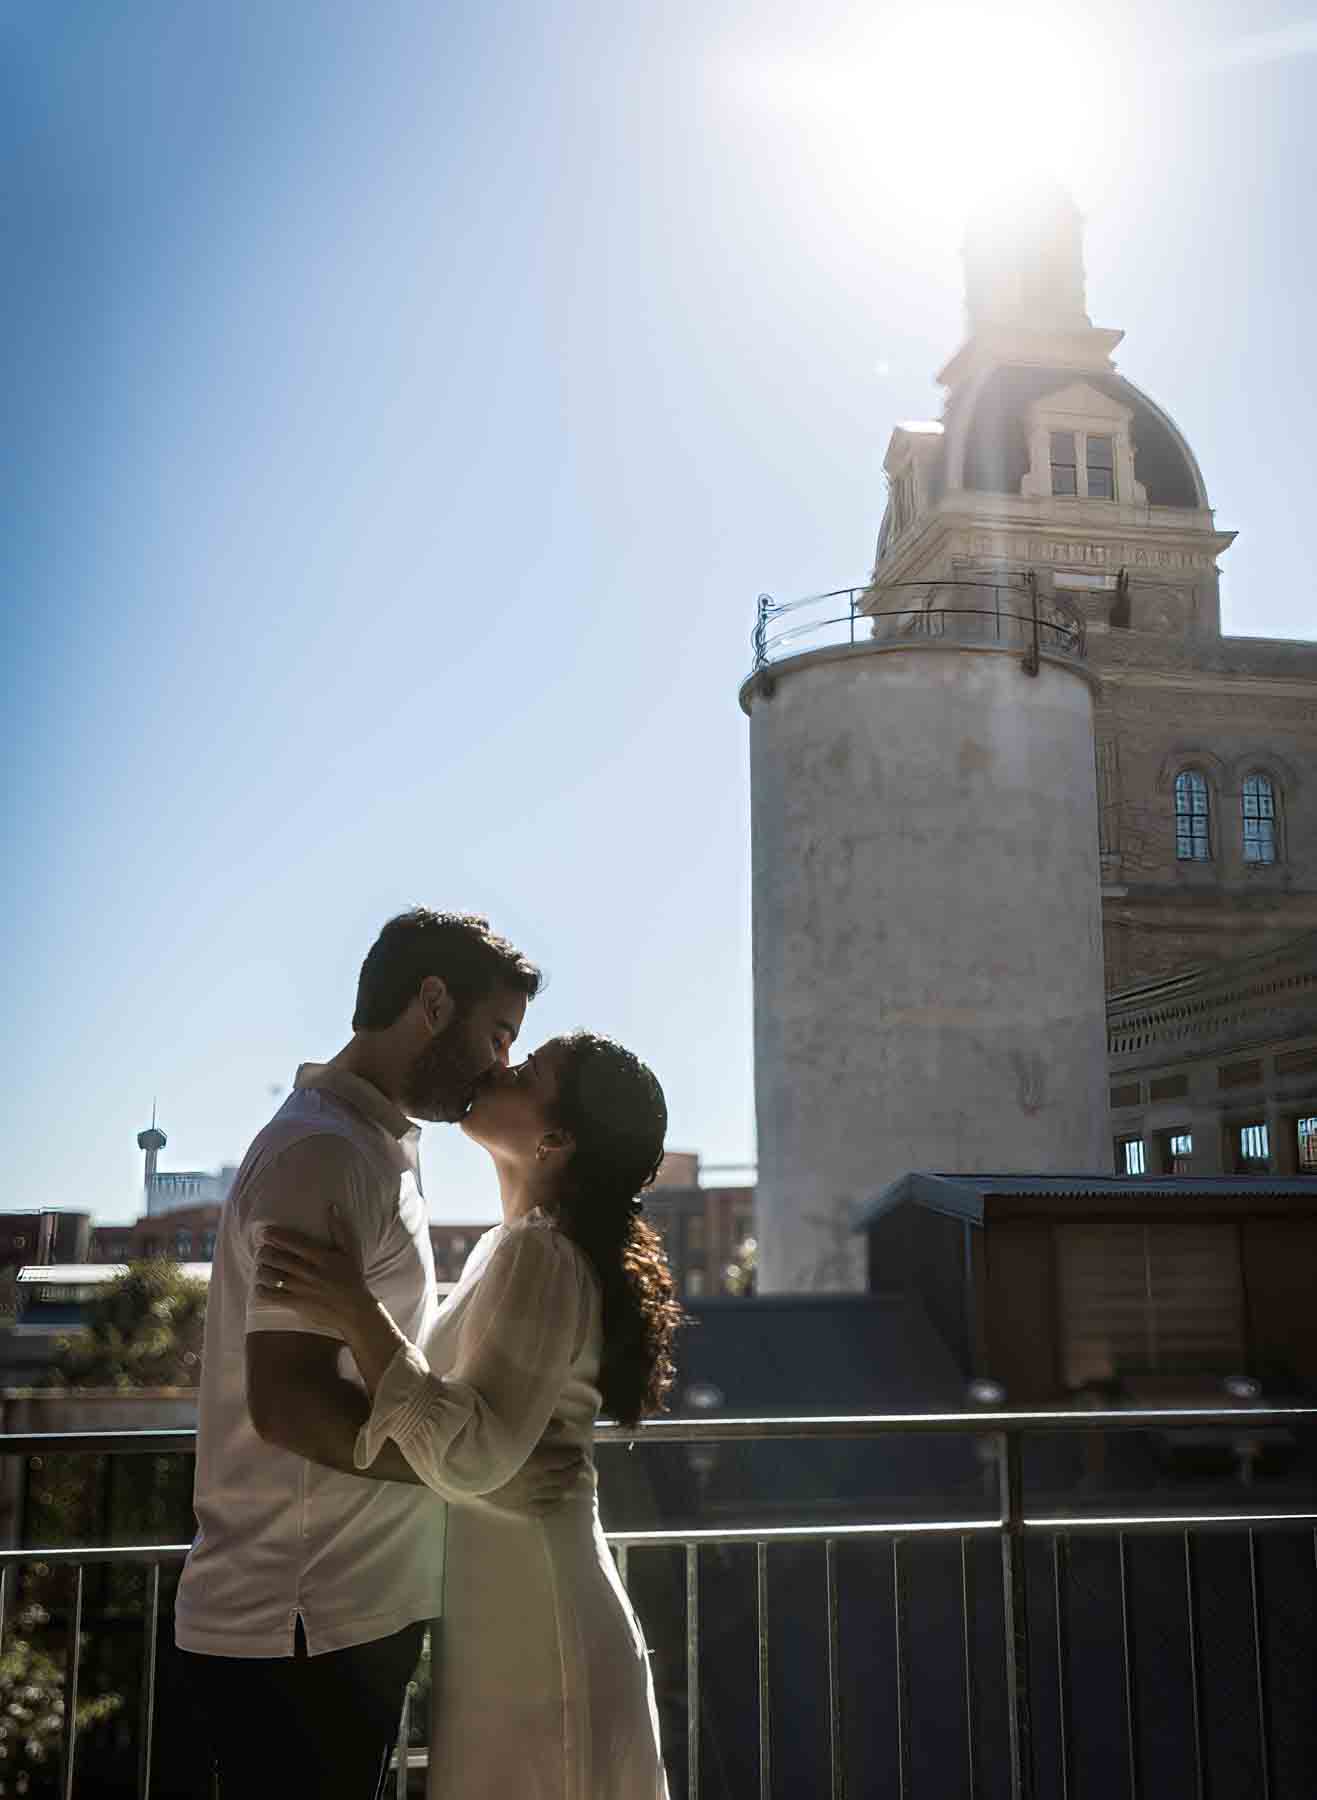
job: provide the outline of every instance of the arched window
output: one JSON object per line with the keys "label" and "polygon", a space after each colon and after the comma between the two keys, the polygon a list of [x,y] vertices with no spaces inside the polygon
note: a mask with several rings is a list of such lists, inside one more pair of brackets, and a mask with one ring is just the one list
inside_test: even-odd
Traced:
{"label": "arched window", "polygon": [[1262,774],[1251,774],[1243,781],[1241,796],[1244,861],[1253,864],[1274,864],[1277,858],[1276,809],[1274,788],[1269,778]]}
{"label": "arched window", "polygon": [[1178,774],[1175,781],[1176,853],[1179,860],[1206,861],[1211,859],[1209,791],[1205,777],[1197,770],[1185,770]]}

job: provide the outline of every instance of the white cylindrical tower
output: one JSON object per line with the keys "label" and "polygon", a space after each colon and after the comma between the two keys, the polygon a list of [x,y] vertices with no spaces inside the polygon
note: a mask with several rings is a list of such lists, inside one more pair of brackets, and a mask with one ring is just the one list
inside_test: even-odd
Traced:
{"label": "white cylindrical tower", "polygon": [[924,612],[918,631],[799,653],[750,677],[740,695],[750,719],[759,1265],[760,1292],[862,1289],[865,1265],[855,1219],[883,1186],[909,1171],[1110,1171],[1092,680],[1082,658],[1082,634],[1045,626],[1042,654],[1031,652],[1032,626],[1016,620],[1004,641],[983,641],[983,625],[943,595],[946,614]]}

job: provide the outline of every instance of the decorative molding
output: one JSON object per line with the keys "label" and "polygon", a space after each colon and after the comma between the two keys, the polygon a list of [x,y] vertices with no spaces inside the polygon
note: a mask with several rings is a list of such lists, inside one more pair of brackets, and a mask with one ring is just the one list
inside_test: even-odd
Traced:
{"label": "decorative molding", "polygon": [[1239,1026],[1257,1022],[1256,1014],[1265,1013],[1269,1037],[1292,1036],[1294,1024],[1317,1028],[1317,964],[1317,932],[1274,949],[1238,959],[1214,968],[1199,968],[1172,979],[1110,995],[1107,1004],[1109,1057],[1124,1057],[1155,1046],[1185,1045],[1197,1040],[1217,1037]]}
{"label": "decorative molding", "polygon": [[[1120,568],[1215,572],[1215,549],[1172,545],[1163,546],[1122,539],[1102,540],[1086,537],[1041,536],[1037,530],[1021,532],[1004,525],[1001,529],[971,529],[967,534],[966,550],[973,555],[1009,556],[1025,564],[1050,563],[1115,574]],[[1108,502],[1082,502],[1087,505],[1112,504]]]}
{"label": "decorative molding", "polygon": [[[1226,766],[1230,793],[1237,795],[1241,793],[1243,780],[1254,773],[1268,776],[1277,792],[1277,799],[1282,802],[1299,787],[1301,778],[1295,765],[1268,746],[1249,749],[1233,756]],[[1317,709],[1317,697],[1313,703]]]}
{"label": "decorative molding", "polygon": [[1156,780],[1156,791],[1163,794],[1172,793],[1176,775],[1186,770],[1196,769],[1207,775],[1217,796],[1225,791],[1227,766],[1220,757],[1200,745],[1182,741],[1163,758]]}

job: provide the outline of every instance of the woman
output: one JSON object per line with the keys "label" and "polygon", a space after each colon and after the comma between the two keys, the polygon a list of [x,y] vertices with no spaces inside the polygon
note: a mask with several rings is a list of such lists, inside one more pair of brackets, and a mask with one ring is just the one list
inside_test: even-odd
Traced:
{"label": "woman", "polygon": [[[498,1070],[479,1094],[462,1127],[495,1160],[504,1222],[480,1238],[426,1345],[411,1345],[365,1288],[352,1257],[283,1230],[268,1229],[256,1286],[344,1337],[372,1397],[373,1409],[357,1440],[356,1463],[365,1468],[392,1437],[420,1479],[455,1504],[449,1512],[444,1626],[436,1657],[430,1795],[460,1800],[667,1800],[646,1648],[599,1525],[591,1444],[599,1410],[629,1425],[659,1406],[672,1379],[671,1340],[680,1316],[659,1238],[641,1219],[639,1195],[653,1179],[662,1156],[667,1111],[659,1082],[637,1058],[607,1039],[579,1032],[549,1042],[514,1070]],[[543,1439],[582,1450],[579,1485],[555,1511],[533,1518],[482,1505],[480,1497],[507,1482]]]}

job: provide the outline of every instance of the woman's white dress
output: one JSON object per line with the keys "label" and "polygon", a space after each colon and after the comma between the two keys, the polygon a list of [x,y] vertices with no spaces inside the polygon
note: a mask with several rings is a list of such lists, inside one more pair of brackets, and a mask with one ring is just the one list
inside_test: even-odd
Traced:
{"label": "woman's white dress", "polygon": [[[587,1258],[538,1211],[512,1226],[498,1226],[479,1240],[425,1347],[401,1348],[381,1382],[357,1444],[357,1466],[370,1464],[386,1437],[395,1440],[422,1481],[449,1500],[444,1620],[435,1644],[433,1722],[429,1790],[432,1800],[667,1800],[656,1709],[645,1643],[600,1527],[592,1451],[602,1333],[600,1287]],[[564,1504],[542,1519],[506,1513],[479,1499],[508,1481],[543,1439],[580,1448],[587,1460],[578,1487]]]}

